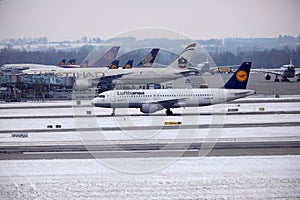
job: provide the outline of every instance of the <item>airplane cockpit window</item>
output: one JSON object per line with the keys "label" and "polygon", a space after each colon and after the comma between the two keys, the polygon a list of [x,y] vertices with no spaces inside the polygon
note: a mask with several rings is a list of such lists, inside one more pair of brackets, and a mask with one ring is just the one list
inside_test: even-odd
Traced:
{"label": "airplane cockpit window", "polygon": [[99,98],[105,98],[105,95],[99,95]]}

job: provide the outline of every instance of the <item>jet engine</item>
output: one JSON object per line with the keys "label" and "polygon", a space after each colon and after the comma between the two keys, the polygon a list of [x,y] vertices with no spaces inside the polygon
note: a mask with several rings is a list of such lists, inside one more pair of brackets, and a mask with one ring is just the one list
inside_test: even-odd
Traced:
{"label": "jet engine", "polygon": [[164,109],[161,105],[157,104],[143,104],[141,108],[140,109],[141,112],[144,113],[153,113],[160,110]]}
{"label": "jet engine", "polygon": [[265,77],[266,80],[270,80],[271,78],[272,77],[268,74],[266,74]]}
{"label": "jet engine", "polygon": [[75,85],[74,88],[76,90],[86,90],[91,87],[91,84],[89,80],[87,79],[76,79]]}

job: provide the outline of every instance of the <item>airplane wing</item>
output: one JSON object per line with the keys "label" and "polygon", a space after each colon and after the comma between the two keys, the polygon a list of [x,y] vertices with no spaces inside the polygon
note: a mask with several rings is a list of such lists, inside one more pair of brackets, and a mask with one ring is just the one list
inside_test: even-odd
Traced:
{"label": "airplane wing", "polygon": [[279,73],[281,72],[277,70],[277,71],[273,69],[254,69],[250,71],[252,72],[256,72],[263,73],[272,74],[280,76],[283,74]]}
{"label": "airplane wing", "polygon": [[174,98],[176,99],[172,99],[157,101],[147,101],[142,103],[145,104],[158,104],[167,109],[168,108],[179,107],[175,105],[177,104],[181,101],[186,99],[188,98]]}

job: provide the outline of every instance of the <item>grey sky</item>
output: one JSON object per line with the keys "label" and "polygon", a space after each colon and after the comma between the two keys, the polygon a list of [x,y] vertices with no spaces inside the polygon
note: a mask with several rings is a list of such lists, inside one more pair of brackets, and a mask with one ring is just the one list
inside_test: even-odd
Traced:
{"label": "grey sky", "polygon": [[194,39],[200,39],[234,37],[276,37],[279,35],[290,35],[295,36],[300,35],[300,28],[299,24],[300,16],[300,0],[84,0],[80,1],[74,0],[0,0],[0,39],[12,38],[35,37],[47,36],[50,41],[73,40],[79,39],[83,36],[92,37],[98,37],[105,39],[116,35],[122,32],[144,27],[157,27],[171,29],[182,33]]}

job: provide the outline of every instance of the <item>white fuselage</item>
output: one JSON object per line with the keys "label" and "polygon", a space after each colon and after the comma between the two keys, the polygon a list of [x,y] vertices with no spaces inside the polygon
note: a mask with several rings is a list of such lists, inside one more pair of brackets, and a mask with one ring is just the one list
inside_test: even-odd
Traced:
{"label": "white fuselage", "polygon": [[114,108],[141,108],[145,104],[160,105],[164,108],[191,107],[195,107],[223,103],[236,99],[245,97],[255,93],[253,90],[226,89],[152,89],[150,90],[114,90],[101,93],[98,97],[94,98],[91,103],[95,106],[99,107]]}
{"label": "white fuselage", "polygon": [[194,74],[193,70],[185,69],[181,69],[177,70],[166,68],[140,68],[124,69],[118,68],[120,69],[96,68],[66,68],[53,67],[49,68],[41,68],[24,70],[23,73],[28,74],[35,74],[52,73],[56,76],[61,77],[75,77],[78,79],[96,79],[106,77],[110,77],[121,76],[113,79],[112,83],[117,84],[134,84],[155,83],[159,83],[180,78],[186,75],[181,73],[187,73]]}

